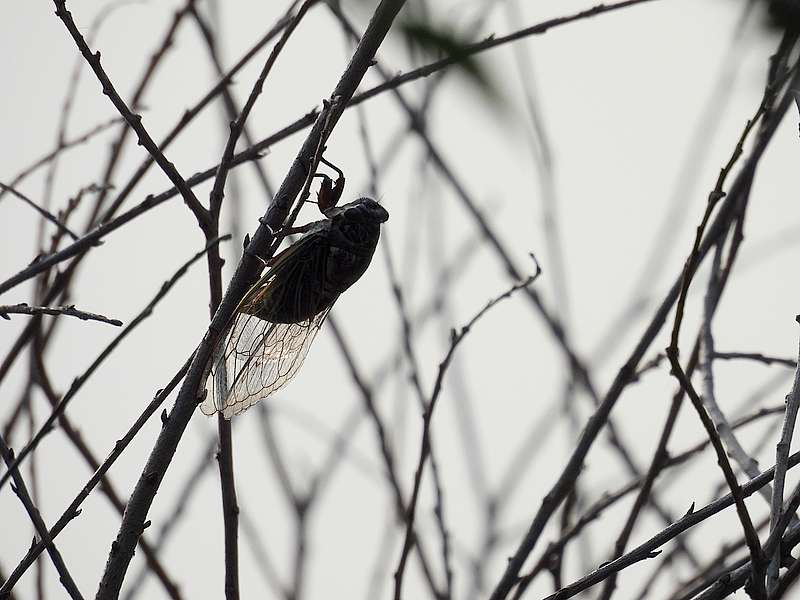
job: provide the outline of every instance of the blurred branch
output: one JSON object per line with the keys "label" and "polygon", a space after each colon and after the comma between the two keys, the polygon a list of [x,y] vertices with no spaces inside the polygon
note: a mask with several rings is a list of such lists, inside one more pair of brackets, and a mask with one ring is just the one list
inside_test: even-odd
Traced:
{"label": "blurred branch", "polygon": [[[133,112],[141,109],[141,102],[169,50],[174,46],[174,41],[179,27],[195,3],[195,0],[186,0],[182,6],[174,11],[171,23],[167,26],[166,31],[147,61],[142,75],[131,96],[129,104]],[[102,170],[101,187],[106,190],[110,190],[115,172],[120,164],[125,143],[131,130],[124,125],[111,145],[106,162]],[[87,228],[96,225],[106,199],[105,191],[98,198],[94,206],[88,221]],[[98,21],[92,24],[87,45],[93,45]],[[116,202],[112,204],[100,221],[108,220],[108,214],[113,214],[119,206]],[[76,64],[75,78],[80,65]],[[70,106],[74,100],[69,99]],[[66,109],[64,116],[70,112]]]}
{"label": "blurred branch", "polygon": [[[179,384],[188,371],[191,361],[191,356],[167,385],[166,387],[158,391],[152,400],[122,438],[116,442],[112,451],[80,491],[58,520],[42,539],[31,547],[21,561],[0,588],[0,598],[10,592],[20,578],[42,552],[69,523],[73,519],[79,516],[81,512],[79,508],[92,491],[97,485],[149,419],[155,413],[175,387]],[[149,523],[143,523],[140,533],[147,527]]]}
{"label": "blurred branch", "polygon": [[767,365],[777,364],[791,368],[797,367],[797,360],[779,357],[767,356],[763,354],[759,353],[731,352],[719,352],[715,351],[713,355],[714,359],[732,360],[739,359],[749,360],[763,363]]}
{"label": "blurred branch", "polygon": [[348,106],[352,106],[379,94],[420,78],[428,76],[440,70],[456,64],[474,55],[532,35],[539,35],[559,26],[653,0],[627,0],[611,4],[601,4],[580,12],[567,16],[551,19],[519,30],[507,35],[499,37],[491,36],[480,42],[463,46],[457,54],[437,61],[389,79],[385,82],[355,96]]}
{"label": "blurred branch", "polygon": [[[639,362],[659,332],[679,295],[682,284],[682,278],[674,283],[661,303],[626,361],[618,372],[599,407],[588,421],[576,448],[554,486],[545,497],[518,549],[510,560],[490,599],[502,600],[517,583],[518,574],[528,556],[533,549],[551,516],[571,488],[574,480],[579,474],[585,458],[614,406],[635,373]],[[723,204],[708,228],[697,250],[697,262],[705,257],[709,250],[727,230],[741,196],[749,190],[749,182],[753,176],[757,165],[788,107],[786,95],[771,114],[745,164],[731,186]]]}
{"label": "blurred branch", "polygon": [[[13,489],[29,516],[41,540],[46,541],[45,546],[53,564],[57,571],[61,582],[68,595],[74,600],[82,600],[83,598],[52,539],[48,540],[48,531],[37,507],[33,504],[24,481],[18,470],[14,469],[12,475],[14,483]],[[0,435],[0,454],[10,470],[14,460],[14,454]],[[7,585],[8,579],[3,586]]]}
{"label": "blurred branch", "polygon": [[[788,459],[791,443],[800,406],[800,369],[797,368],[791,390],[786,397],[786,409],[780,438],[776,447],[775,478],[774,491],[772,495],[770,526],[771,533],[778,530],[778,522],[784,516],[783,505],[783,497],[786,472],[788,468]],[[767,591],[771,594],[775,594],[778,586],[779,571],[781,564],[781,551],[780,542],[778,542],[772,556],[765,556],[769,561],[767,576]],[[800,314],[795,318],[800,324]]]}
{"label": "blurred branch", "polygon": [[10,193],[21,200],[30,207],[40,214],[43,218],[52,223],[60,230],[70,236],[73,240],[77,240],[78,236],[73,232],[55,216],[48,211],[38,205],[29,198],[18,191],[12,186],[0,183],[0,191]]}
{"label": "blurred branch", "polygon": [[170,279],[163,283],[161,287],[154,297],[145,307],[108,345],[98,356],[84,373],[75,379],[67,392],[56,405],[48,418],[36,434],[17,456],[12,465],[0,478],[0,488],[21,463],[29,453],[33,451],[44,436],[51,431],[55,421],[63,412],[70,401],[77,393],[90,376],[94,373],[108,356],[122,341],[126,336],[144,320],[151,315],[154,308],[167,294],[193,263],[203,257],[210,248],[229,238],[229,235],[212,241],[202,250],[181,266]]}
{"label": "blurred branch", "polygon": [[[84,144],[113,126],[123,121],[122,117],[116,117],[98,124],[90,128],[80,135],[72,139],[60,141],[53,150],[20,171],[10,182],[9,187],[15,187],[35,171],[51,162],[62,153],[68,150]],[[0,189],[0,200],[6,192],[6,189]]]}
{"label": "blurred branch", "polygon": [[[606,563],[588,575],[566,586],[554,594],[549,596],[544,600],[565,600],[572,597],[604,580],[612,574],[620,571],[633,564],[652,557],[656,550],[685,531],[736,503],[731,493],[697,510],[692,506],[685,516],[637,547],[616,560]],[[771,481],[774,475],[773,467],[741,486],[741,497],[746,498]],[[800,463],[800,453],[795,453],[790,458],[789,464],[793,467]]]}
{"label": "blurred branch", "polygon": [[[155,552],[164,548],[169,538],[174,531],[181,518],[185,515],[191,496],[201,481],[203,475],[211,463],[217,444],[216,438],[210,437],[209,441],[199,455],[200,459],[194,468],[190,471],[188,476],[178,492],[172,509],[167,512],[167,517],[163,520],[160,528],[156,534],[152,546]],[[136,577],[131,578],[126,588],[125,600],[132,600],[140,590],[149,572],[145,564]]]}
{"label": "blurred branch", "polygon": [[430,401],[426,405],[423,417],[422,444],[414,480],[414,484],[411,497],[407,509],[405,538],[398,566],[395,572],[395,589],[394,596],[395,600],[401,600],[402,594],[402,585],[406,564],[412,545],[414,520],[425,462],[430,453],[430,429],[433,412],[442,388],[444,376],[451,361],[456,348],[479,319],[498,303],[509,297],[518,290],[526,288],[534,282],[541,272],[537,262],[535,273],[492,300],[477,313],[457,332],[453,331],[449,350],[440,364]]}
{"label": "blurred branch", "polygon": [[[405,522],[409,513],[400,484],[400,480],[397,471],[396,460],[391,448],[388,434],[376,406],[372,391],[367,385],[358,370],[349,347],[346,343],[342,333],[333,321],[328,325],[338,345],[351,377],[359,391],[364,402],[366,411],[374,426],[381,454],[386,470],[386,477],[391,488],[394,506],[397,517]],[[415,533],[412,539],[413,543],[416,547],[426,581],[435,598],[442,596],[437,589],[430,566],[430,560],[420,541],[419,536]]]}
{"label": "blurred branch", "polygon": [[178,190],[202,228],[206,227],[209,218],[208,213],[199,201],[185,181],[178,172],[173,163],[166,158],[143,125],[141,116],[132,112],[119,95],[101,65],[99,52],[92,53],[66,6],[65,0],[53,0],[56,10],[56,14],[63,22],[82,54],[102,85],[104,95],[108,96],[121,115],[136,133],[139,144],[144,147]]}
{"label": "blurred branch", "polygon": [[[703,393],[702,400],[728,453],[734,460],[740,469],[751,478],[756,476],[759,470],[757,461],[745,451],[733,432],[727,418],[717,403],[713,371],[714,339],[711,325],[714,311],[722,291],[720,281],[720,266],[722,251],[721,245],[717,245],[714,253],[708,287],[704,305],[703,323],[701,331],[702,347]],[[769,504],[773,492],[771,486],[765,486],[760,492]]]}
{"label": "blurred branch", "polygon": [[[139,545],[146,561],[146,567],[153,572],[162,584],[166,593],[174,600],[180,600],[181,596],[178,587],[172,580],[159,560],[153,547],[143,537],[139,539]],[[64,411],[59,416],[59,425],[66,436],[84,459],[92,472],[98,471],[100,463],[79,432],[72,424]],[[37,348],[33,353],[36,382],[54,409],[58,403],[58,396],[51,383],[43,361],[43,348]],[[125,505],[115,487],[108,476],[104,476],[100,481],[100,489],[121,517],[124,511]]]}
{"label": "blurred branch", "polygon": [[[178,195],[178,188],[176,187],[154,196],[149,196],[138,206],[113,221],[98,227],[70,246],[55,254],[45,258],[0,284],[0,294],[51,266],[78,254],[82,250],[94,245],[108,233],[150,209]],[[651,0],[629,0],[613,5],[602,5],[575,15],[544,22],[497,39],[492,38],[477,45],[473,52],[478,52],[531,35],[544,32],[553,27],[598,14]],[[312,125],[319,116],[319,110],[315,109],[302,117],[247,149],[233,155],[229,166],[233,167],[260,158],[262,153],[272,145]],[[345,108],[350,108],[378,94],[418,78],[429,75],[452,64],[445,59],[395,78],[355,96],[345,104]],[[195,174],[186,180],[187,187],[192,187],[214,177],[218,169],[218,165]],[[228,82],[234,71],[230,70],[224,81],[220,82],[210,94],[219,93],[221,86]],[[197,111],[187,111],[185,119],[193,117]],[[167,141],[161,143],[162,148],[167,146]],[[276,28],[283,27],[286,23],[280,23]],[[242,60],[249,60],[251,53]],[[171,134],[168,138],[175,137]]]}
{"label": "blurred branch", "polygon": [[[262,91],[266,79],[286,44],[308,10],[317,0],[306,0],[291,18],[267,58],[240,113],[230,124],[230,133],[217,170],[209,197],[208,226],[203,230],[207,238],[217,235],[225,185],[232,162],[236,144],[241,135],[251,111]],[[231,423],[220,412],[217,416],[219,440],[219,450],[217,457],[220,476],[223,514],[225,555],[225,595],[227,600],[239,600],[238,551],[238,517],[239,511],[236,494],[234,476]],[[208,254],[209,283],[211,300],[210,309],[212,320],[222,300],[222,263],[219,253],[215,251]],[[285,18],[289,18],[294,9],[294,2],[286,13]]]}

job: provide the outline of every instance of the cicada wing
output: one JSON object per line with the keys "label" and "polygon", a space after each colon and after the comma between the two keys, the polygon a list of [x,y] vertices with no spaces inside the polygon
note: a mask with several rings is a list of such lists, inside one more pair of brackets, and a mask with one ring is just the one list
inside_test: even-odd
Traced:
{"label": "cicada wing", "polygon": [[226,420],[241,412],[285,386],[295,375],[301,366],[316,335],[329,312],[329,308],[309,319],[296,323],[274,323],[243,312],[238,314],[225,340],[213,357],[211,371],[206,383],[206,397],[201,406],[202,413],[210,415],[221,411]]}
{"label": "cicada wing", "polygon": [[[226,419],[239,413],[283,387],[292,379],[299,369],[335,298],[333,297],[325,309],[311,316],[290,323],[269,321],[270,311],[264,311],[270,300],[279,307],[296,308],[299,299],[288,295],[291,288],[302,296],[309,289],[321,289],[324,270],[325,248],[319,243],[324,234],[314,230],[275,257],[268,272],[248,292],[237,307],[233,321],[212,355],[210,373],[206,381],[206,395],[200,409],[208,416],[220,411]],[[287,285],[287,281],[300,281],[305,285]]]}

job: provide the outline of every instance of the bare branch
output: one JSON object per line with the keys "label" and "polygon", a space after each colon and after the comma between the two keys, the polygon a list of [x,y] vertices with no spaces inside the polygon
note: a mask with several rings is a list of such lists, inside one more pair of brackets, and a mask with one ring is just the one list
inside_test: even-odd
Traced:
{"label": "bare branch", "polygon": [[167,294],[193,263],[203,257],[209,249],[230,236],[225,236],[212,241],[202,250],[181,266],[171,278],[164,283],[154,297],[140,313],[125,327],[97,357],[85,372],[74,380],[69,390],[59,402],[36,434],[17,456],[12,465],[0,478],[0,488],[26,457],[29,453],[33,451],[44,436],[51,431],[55,421],[63,412],[70,401],[77,393],[85,382],[97,369],[100,365],[128,334],[144,320],[151,315],[154,308]]}
{"label": "bare branch", "polygon": [[[786,409],[780,439],[776,447],[775,480],[774,490],[772,494],[770,528],[771,532],[778,530],[778,523],[783,515],[783,496],[789,452],[800,405],[800,369],[796,369],[793,384],[789,393],[786,397]],[[774,594],[778,585],[778,572],[780,567],[781,549],[779,542],[772,555],[766,557],[769,561],[767,585],[767,589],[770,594]],[[796,319],[800,324],[800,315]]]}
{"label": "bare branch", "polygon": [[11,186],[4,184],[0,182],[0,191],[8,192],[21,200],[41,215],[43,218],[52,223],[61,231],[70,236],[73,240],[77,240],[78,236],[74,233],[63,223],[55,216],[34,202],[29,198]]}
{"label": "bare branch", "polygon": [[118,94],[111,81],[100,64],[100,51],[92,53],[66,6],[66,0],[53,0],[56,8],[55,14],[61,19],[84,57],[94,72],[102,86],[104,95],[108,97],[132,129],[136,132],[139,142],[149,153],[179,191],[185,202],[195,216],[201,227],[206,226],[208,219],[208,215],[206,210],[200,203],[185,180],[180,175],[174,165],[163,154],[143,125],[141,116],[132,112]]}
{"label": "bare branch", "polygon": [[106,317],[102,315],[87,312],[76,309],[74,306],[52,307],[30,306],[24,303],[20,303],[15,305],[0,305],[0,318],[9,319],[8,314],[17,314],[36,315],[41,314],[57,316],[62,315],[75,317],[85,321],[92,320],[101,322],[116,326],[120,326],[124,323],[119,320]]}
{"label": "bare branch", "polygon": [[402,596],[402,585],[406,564],[412,545],[414,520],[424,466],[430,451],[430,429],[433,412],[442,388],[444,376],[451,361],[456,348],[479,319],[500,301],[509,297],[518,290],[528,288],[542,272],[537,262],[535,274],[515,285],[501,295],[493,299],[470,319],[468,323],[457,332],[453,331],[449,350],[440,364],[430,401],[427,404],[423,417],[422,444],[414,480],[414,486],[407,510],[405,539],[398,566],[395,572],[395,589],[394,596],[395,600],[400,600]]}
{"label": "bare branch", "polygon": [[[131,497],[97,594],[98,600],[106,600],[117,596],[132,556],[134,547],[161,481],[171,461],[181,437],[198,403],[198,390],[213,348],[224,327],[261,265],[256,257],[271,239],[271,233],[280,227],[307,174],[307,168],[323,134],[324,120],[318,120],[298,154],[276,195],[276,200],[270,208],[247,248],[210,326],[196,352],[190,369],[178,395],[174,408],[165,423]],[[370,65],[394,18],[403,4],[403,0],[383,0],[377,8],[366,32],[331,97],[341,97],[341,103],[348,101]],[[344,106],[333,110],[330,116],[332,125],[337,122]]]}
{"label": "bare branch", "polygon": [[[25,556],[0,588],[0,598],[11,591],[19,579],[32,564],[41,553],[70,522],[79,515],[81,505],[149,419],[161,406],[172,391],[181,381],[188,371],[191,361],[191,356],[176,374],[166,387],[159,391],[130,428],[122,438],[116,442],[114,448],[109,455],[80,491],[59,519],[41,540],[30,548]],[[17,472],[12,462],[8,469]]]}
{"label": "bare branch", "polygon": [[[14,490],[32,521],[41,540],[47,540],[45,546],[55,567],[59,574],[61,582],[69,596],[75,600],[82,600],[83,598],[66,566],[62,557],[52,540],[48,540],[48,531],[37,507],[33,504],[24,481],[20,473],[15,468],[12,473],[14,482]],[[14,460],[14,454],[0,435],[0,454],[10,470]],[[7,585],[8,579],[3,586]]]}

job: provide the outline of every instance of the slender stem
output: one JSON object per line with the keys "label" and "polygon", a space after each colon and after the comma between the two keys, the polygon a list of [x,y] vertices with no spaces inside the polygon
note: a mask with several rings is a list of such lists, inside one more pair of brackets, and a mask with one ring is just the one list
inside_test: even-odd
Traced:
{"label": "slender stem", "polygon": [[[224,298],[198,348],[172,411],[167,418],[132,494],[101,580],[97,596],[97,600],[109,600],[117,597],[132,557],[135,544],[159,487],[176,451],[181,438],[198,403],[198,393],[208,360],[216,343],[239,301],[262,265],[257,257],[272,237],[270,233],[280,227],[307,175],[306,170],[323,134],[324,121],[318,119],[302,146],[279,190],[273,203],[262,220],[236,270]],[[329,117],[333,125],[338,121],[345,102],[350,99],[373,60],[375,53],[386,35],[395,17],[404,4],[403,0],[383,0],[376,9],[372,19],[349,64],[331,96],[342,98]]]}
{"label": "slender stem", "polygon": [[[48,540],[48,530],[38,510],[31,499],[24,481],[20,472],[14,468],[12,475],[14,482],[14,490],[34,525],[39,537],[43,541],[47,540],[45,546],[53,564],[59,575],[61,582],[69,596],[74,600],[83,600],[83,597],[77,587],[60,553],[51,539]],[[13,461],[13,453],[1,435],[0,438],[0,454],[6,465],[11,465]]]}
{"label": "slender stem", "polygon": [[[800,366],[795,372],[794,380],[790,391],[786,398],[786,409],[780,439],[776,447],[775,483],[773,489],[770,517],[770,532],[774,531],[783,514],[783,495],[788,457],[794,430],[800,405]],[[777,543],[773,555],[766,557],[769,559],[767,589],[770,594],[775,593],[778,583],[781,555],[780,543]],[[796,319],[800,324],[800,315]]]}
{"label": "slender stem", "polygon": [[201,227],[205,227],[208,221],[208,213],[199,201],[187,183],[179,173],[173,163],[166,158],[143,125],[141,115],[133,113],[119,95],[101,65],[100,58],[100,52],[92,52],[74,21],[71,14],[66,7],[66,0],[53,0],[56,9],[55,13],[63,22],[82,54],[102,85],[103,94],[109,98],[120,114],[137,134],[139,143],[148,151],[155,161],[179,191],[185,202],[195,216]]}

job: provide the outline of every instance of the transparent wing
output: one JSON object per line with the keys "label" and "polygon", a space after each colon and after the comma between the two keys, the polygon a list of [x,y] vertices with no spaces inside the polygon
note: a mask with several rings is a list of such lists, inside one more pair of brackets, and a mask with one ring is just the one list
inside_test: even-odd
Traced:
{"label": "transparent wing", "polygon": [[296,374],[307,355],[309,349],[329,310],[325,309],[310,319],[295,323],[274,323],[243,312],[238,314],[223,344],[219,345],[212,359],[212,366],[206,382],[206,397],[200,408],[207,416],[221,411],[226,420],[241,412],[285,386]]}

